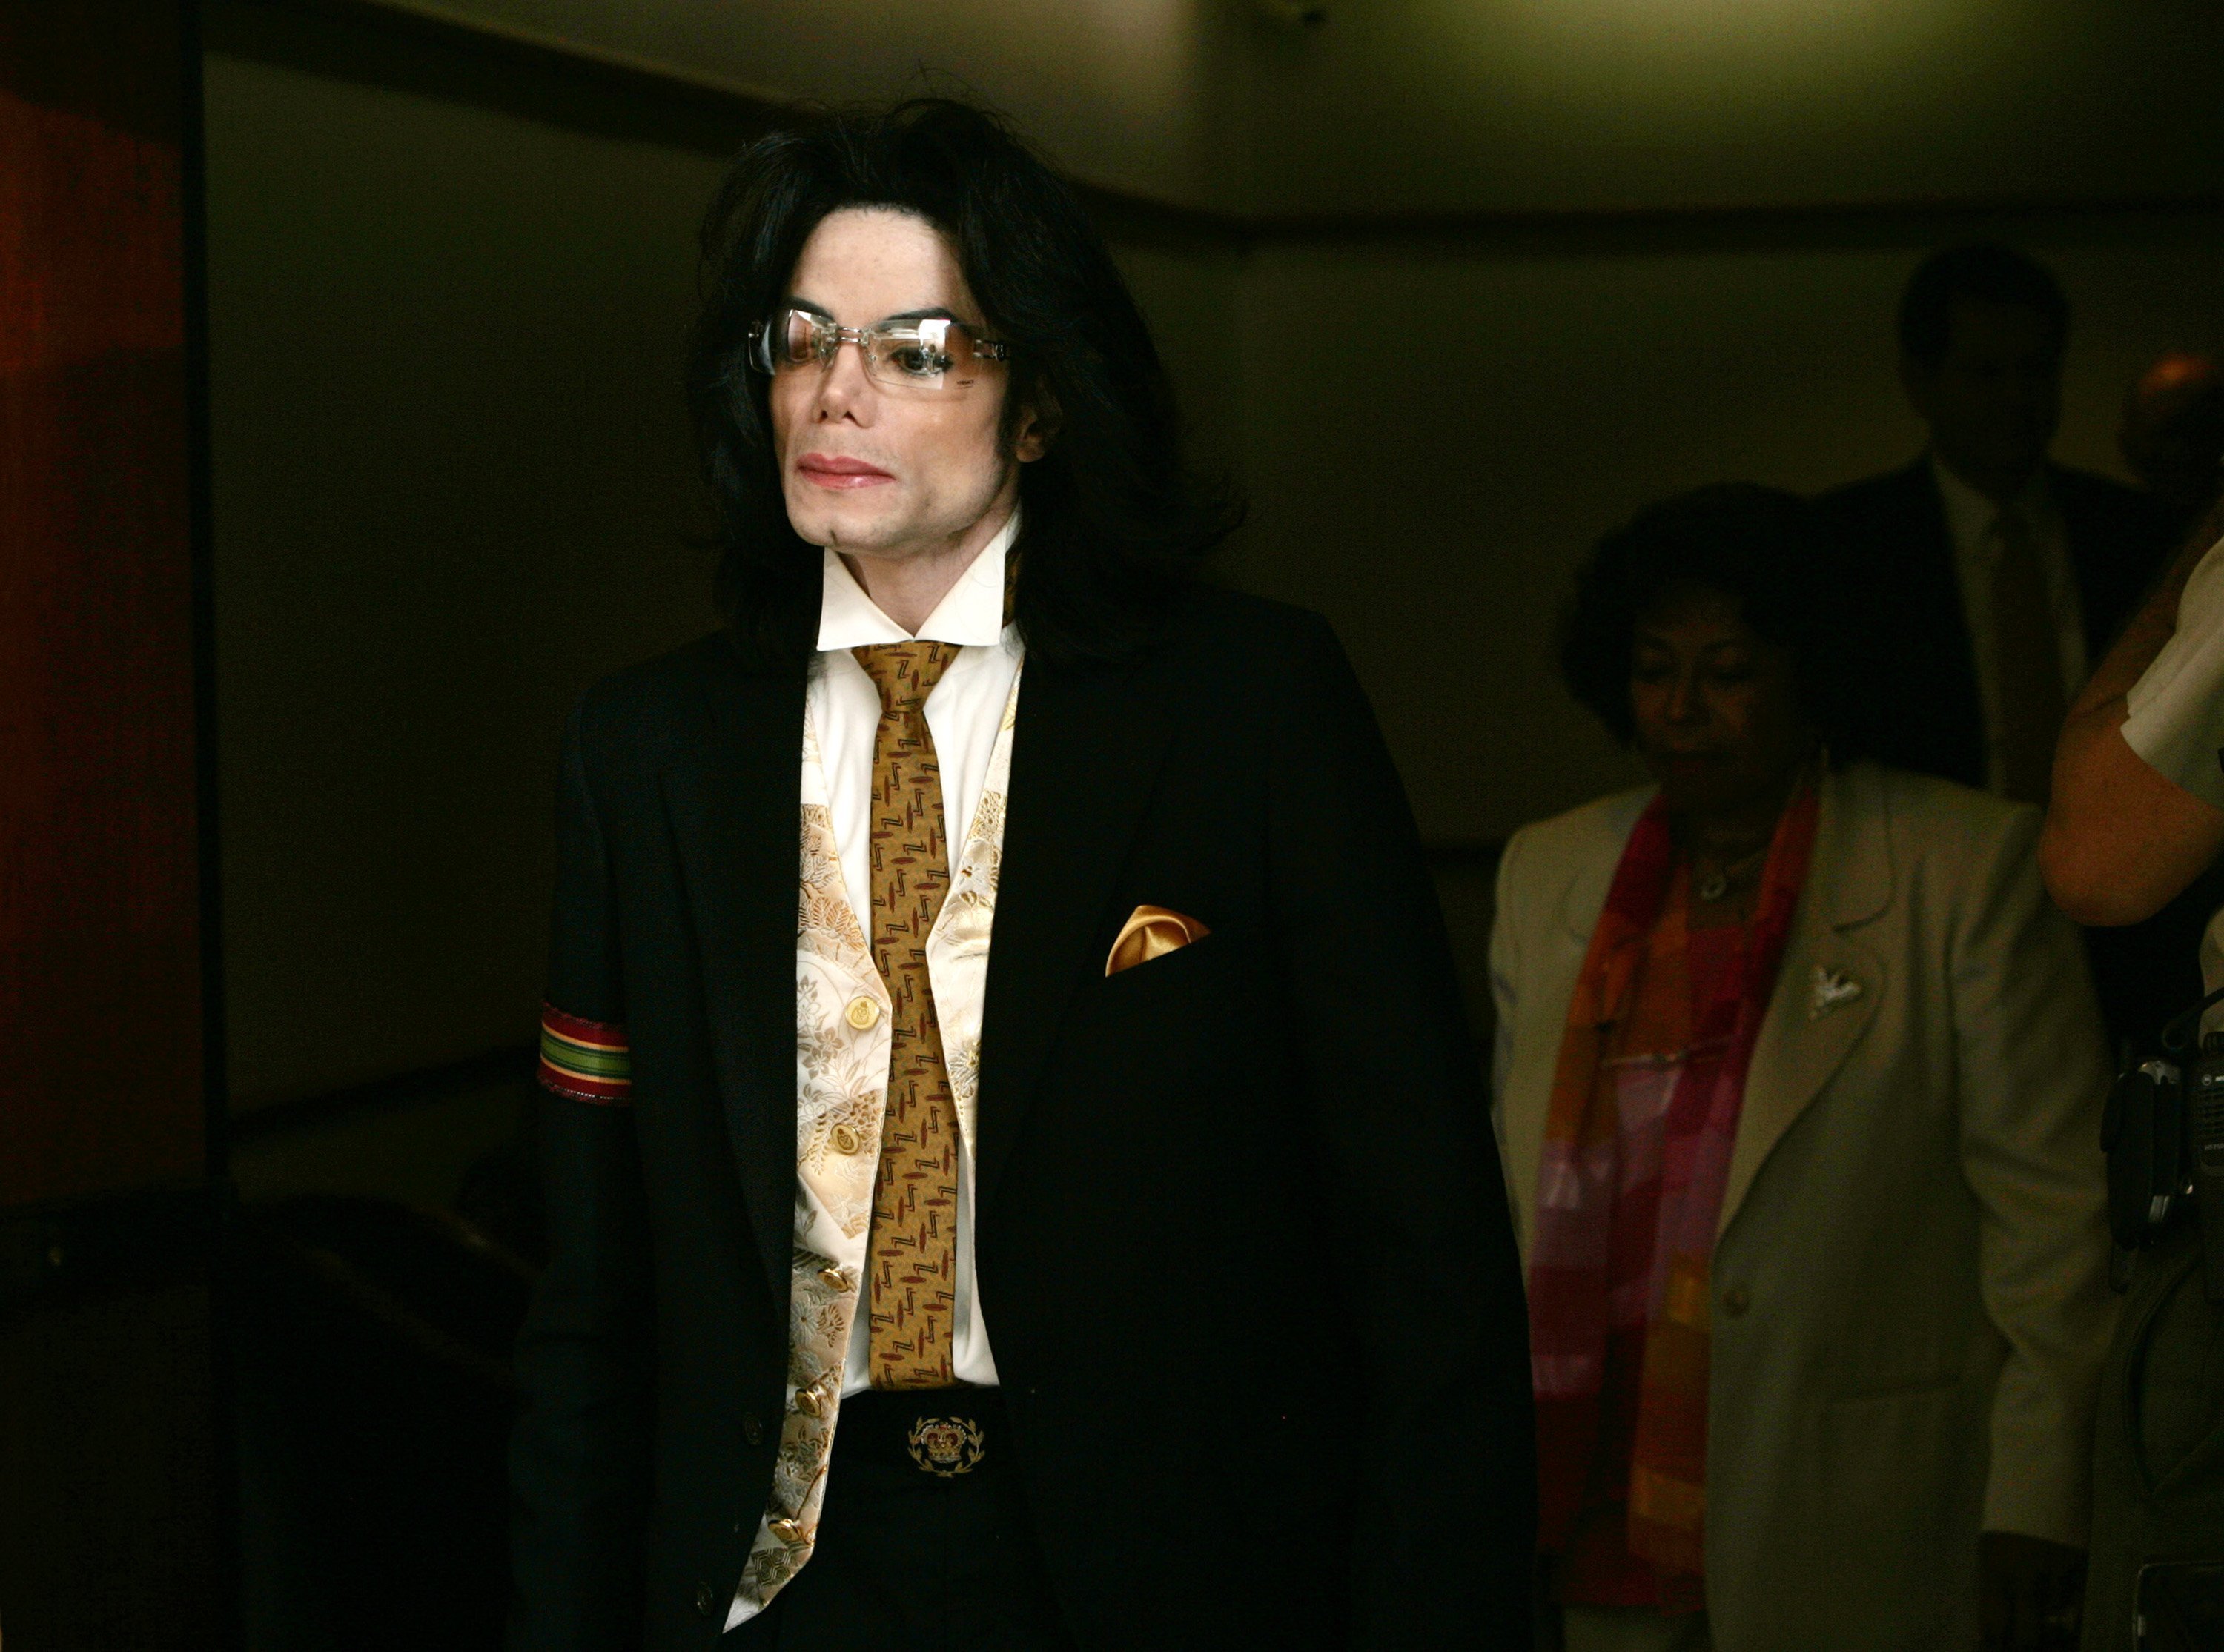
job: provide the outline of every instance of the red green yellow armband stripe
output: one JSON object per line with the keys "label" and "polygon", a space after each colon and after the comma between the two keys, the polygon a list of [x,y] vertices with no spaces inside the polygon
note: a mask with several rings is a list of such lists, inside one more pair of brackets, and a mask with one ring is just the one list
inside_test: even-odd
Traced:
{"label": "red green yellow armband stripe", "polygon": [[551,1006],[544,1006],[537,1078],[540,1085],[552,1092],[584,1101],[604,1105],[626,1106],[631,1102],[630,1052],[622,1025],[594,1022],[569,1015]]}

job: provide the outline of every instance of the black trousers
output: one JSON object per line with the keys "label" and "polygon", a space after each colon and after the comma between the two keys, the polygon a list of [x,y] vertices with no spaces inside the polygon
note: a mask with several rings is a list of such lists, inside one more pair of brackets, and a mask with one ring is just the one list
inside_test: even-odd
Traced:
{"label": "black trousers", "polygon": [[[1074,1644],[1049,1588],[1011,1454],[1009,1436],[995,1390],[957,1389],[907,1393],[866,1391],[842,1402],[816,1548],[810,1560],[761,1614],[723,1637],[722,1647],[746,1652],[1070,1652]],[[961,1473],[936,1473],[934,1444],[944,1444],[940,1467],[952,1468],[972,1454],[963,1448],[952,1459],[945,1437],[913,1451],[920,1424],[945,1417],[978,1424],[982,1440],[979,1458]]]}

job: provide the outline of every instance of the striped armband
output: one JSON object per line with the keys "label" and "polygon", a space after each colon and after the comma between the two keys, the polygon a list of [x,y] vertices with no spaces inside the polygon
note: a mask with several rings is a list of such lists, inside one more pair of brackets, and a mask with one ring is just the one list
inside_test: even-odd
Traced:
{"label": "striped armband", "polygon": [[608,1106],[629,1106],[631,1101],[630,1051],[622,1025],[595,1022],[571,1016],[549,1005],[544,1005],[537,1081],[551,1092],[583,1101]]}

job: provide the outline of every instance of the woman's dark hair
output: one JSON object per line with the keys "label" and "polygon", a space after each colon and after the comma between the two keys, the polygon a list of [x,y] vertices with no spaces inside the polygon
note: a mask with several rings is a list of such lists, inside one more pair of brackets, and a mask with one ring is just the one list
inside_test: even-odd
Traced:
{"label": "woman's dark hair", "polygon": [[921,217],[946,236],[991,334],[1011,347],[1002,439],[1013,441],[1026,409],[1033,408],[1052,433],[1047,453],[1020,469],[1021,525],[1013,615],[1031,652],[1071,659],[1116,658],[1145,640],[1201,557],[1235,526],[1240,514],[1222,489],[1202,482],[1184,465],[1172,395],[1146,325],[1101,236],[1071,190],[998,117],[957,101],[922,98],[883,109],[831,112],[767,136],[742,154],[708,210],[702,231],[704,303],[691,336],[686,388],[701,459],[718,511],[719,603],[747,650],[763,661],[799,659],[811,649],[820,594],[820,554],[796,536],[787,516],[768,406],[768,381],[745,364],[749,332],[780,303],[805,243],[822,218],[845,206],[886,206]]}
{"label": "woman's dark hair", "polygon": [[1839,616],[1861,605],[1848,585],[1849,565],[1827,517],[1809,501],[1791,493],[1751,484],[1717,484],[1655,505],[1600,541],[1578,574],[1574,596],[1562,614],[1559,666],[1569,689],[1623,745],[1634,738],[1630,686],[1633,637],[1639,621],[1687,591],[1715,592],[1734,601],[1745,622],[1763,638],[1791,652],[1801,712],[1839,761],[1866,753],[1872,742],[1864,732],[1855,644],[1850,628]]}

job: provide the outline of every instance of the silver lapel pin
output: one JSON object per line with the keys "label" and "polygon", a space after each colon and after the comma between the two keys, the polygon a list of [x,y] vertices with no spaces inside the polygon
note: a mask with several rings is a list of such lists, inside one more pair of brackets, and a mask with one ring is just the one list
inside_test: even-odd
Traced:
{"label": "silver lapel pin", "polygon": [[1816,1020],[1859,997],[1864,990],[1863,984],[1856,980],[1839,974],[1819,963],[1815,970],[1809,1013],[1810,1020]]}

